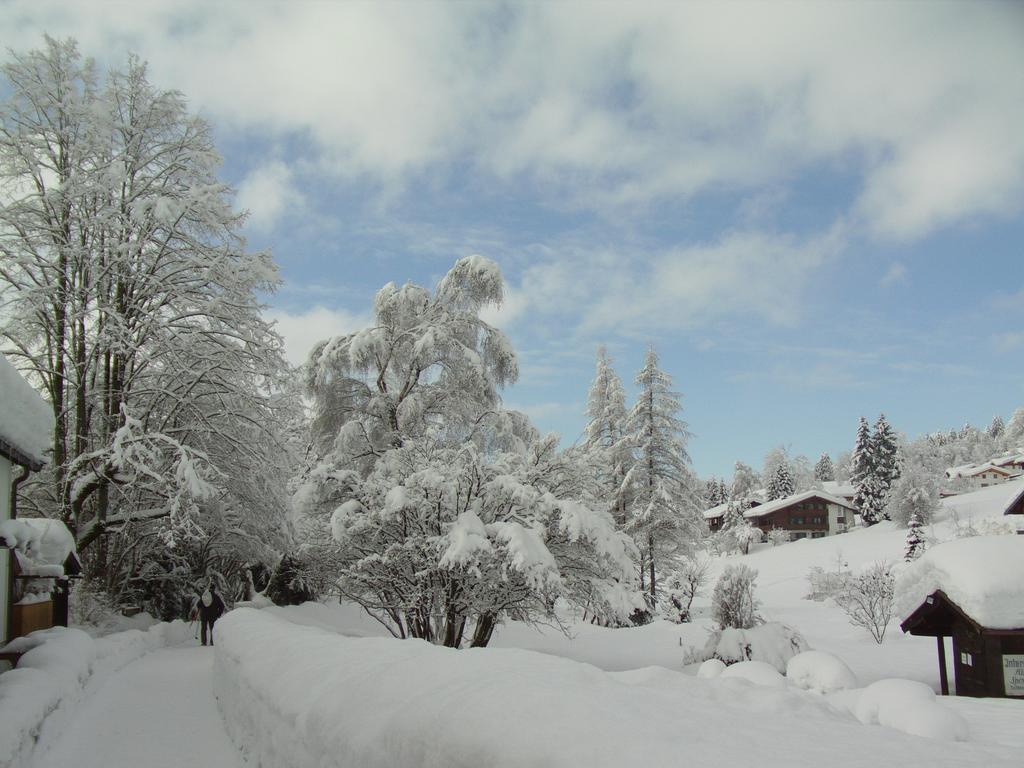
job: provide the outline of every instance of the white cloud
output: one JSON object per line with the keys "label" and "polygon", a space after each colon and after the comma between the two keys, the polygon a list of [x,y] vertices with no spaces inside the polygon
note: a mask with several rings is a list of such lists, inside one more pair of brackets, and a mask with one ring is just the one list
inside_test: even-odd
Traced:
{"label": "white cloud", "polygon": [[559,206],[639,205],[709,190],[774,188],[814,165],[840,166],[860,178],[862,193],[854,208],[870,232],[884,238],[912,238],[979,215],[1020,212],[1024,195],[1024,80],[1024,46],[1020,46],[1021,9],[1013,3],[931,4],[794,3],[558,4],[507,6],[460,4],[209,3],[193,0],[119,4],[116,12],[97,13],[96,5],[55,0],[13,0],[0,16],[0,38],[25,42],[43,30],[77,37],[88,54],[117,55],[131,46],[151,62],[155,83],[180,89],[221,127],[298,141],[311,164],[344,179],[365,175],[386,183],[462,163],[502,181],[527,176]]}
{"label": "white cloud", "polygon": [[295,313],[273,307],[265,313],[268,319],[275,321],[277,331],[284,339],[286,357],[293,366],[304,363],[310,351],[317,342],[335,336],[353,332],[367,326],[370,322],[368,317],[350,312],[344,309],[332,309],[317,305],[308,310]]}
{"label": "white cloud", "polygon": [[906,281],[907,275],[907,269],[901,262],[892,262],[879,281],[880,287],[887,288]]}
{"label": "white cloud", "polygon": [[249,211],[250,215],[247,224],[257,230],[270,231],[286,211],[298,208],[303,203],[303,197],[296,187],[292,170],[283,161],[273,161],[252,171],[238,186],[237,202],[240,207]]}

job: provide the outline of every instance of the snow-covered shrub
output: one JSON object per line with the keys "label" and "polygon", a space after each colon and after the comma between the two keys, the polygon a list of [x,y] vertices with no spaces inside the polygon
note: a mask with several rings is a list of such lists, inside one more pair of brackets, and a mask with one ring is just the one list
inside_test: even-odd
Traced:
{"label": "snow-covered shrub", "polygon": [[672,571],[661,583],[660,605],[665,619],[678,623],[689,621],[692,602],[698,596],[708,580],[710,564],[705,558],[682,558],[676,570]]}
{"label": "snow-covered shrub", "polygon": [[878,562],[868,567],[858,574],[850,578],[835,598],[837,604],[847,615],[853,625],[866,629],[877,643],[881,644],[892,617],[895,593],[895,575],[890,564],[885,562]]}
{"label": "snow-covered shrub", "polygon": [[790,532],[784,529],[774,528],[767,533],[767,539],[774,547],[789,542],[791,537]]}
{"label": "snow-covered shrub", "polygon": [[819,566],[812,566],[809,570],[807,577],[809,585],[808,592],[804,599],[821,602],[829,598],[834,598],[844,589],[851,574],[846,570],[828,571]]}
{"label": "snow-covered shrub", "polygon": [[852,712],[862,723],[882,725],[922,737],[952,741],[966,741],[969,736],[969,728],[962,716],[938,702],[933,690],[923,683],[904,679],[883,679],[870,685],[862,691],[852,707]]}
{"label": "snow-covered shrub", "polygon": [[799,688],[825,694],[841,690],[855,689],[859,686],[856,676],[842,660],[831,654],[823,651],[809,650],[800,653],[790,658],[786,665],[785,674],[789,683]]}
{"label": "snow-covered shrub", "polygon": [[751,544],[762,543],[764,535],[760,528],[752,524],[748,521],[744,521],[744,523],[731,528],[730,531],[735,540],[737,547],[741,553],[745,555],[749,553]]}
{"label": "snow-covered shrub", "polygon": [[786,679],[772,665],[759,661],[741,661],[727,667],[718,677],[722,679],[742,679],[760,686],[779,688],[786,688]]}
{"label": "snow-covered shrub", "polygon": [[890,493],[886,513],[897,524],[906,526],[915,515],[922,524],[931,521],[934,513],[939,507],[939,478],[925,471],[923,467],[914,465],[908,468],[895,482]]}
{"label": "snow-covered shrub", "polygon": [[725,528],[717,531],[709,535],[706,540],[706,547],[709,552],[716,555],[722,556],[730,554],[738,550],[739,546],[736,538],[731,528]]}
{"label": "snow-covered shrub", "polygon": [[797,630],[787,625],[776,622],[770,622],[747,629],[726,628],[713,631],[703,649],[691,653],[686,659],[687,664],[709,659],[717,659],[728,665],[744,661],[760,661],[771,665],[780,673],[784,673],[788,662],[792,657],[809,649],[807,642]]}
{"label": "snow-covered shrub", "polygon": [[731,627],[745,629],[755,626],[759,621],[757,614],[759,603],[754,595],[754,585],[757,575],[757,571],[743,564],[728,565],[723,571],[714,589],[712,597],[712,610],[714,618],[722,628]]}
{"label": "snow-covered shrub", "polygon": [[697,673],[697,677],[707,679],[712,679],[718,677],[726,668],[725,663],[715,657],[704,661],[698,669]]}

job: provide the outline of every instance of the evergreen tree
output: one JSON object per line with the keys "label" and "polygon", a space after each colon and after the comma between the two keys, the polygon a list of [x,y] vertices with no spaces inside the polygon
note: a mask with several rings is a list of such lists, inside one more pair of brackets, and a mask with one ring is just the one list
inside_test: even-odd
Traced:
{"label": "evergreen tree", "polygon": [[908,530],[906,538],[905,561],[909,562],[919,558],[926,548],[927,544],[922,531],[922,523],[916,512],[911,518],[908,524]]}
{"label": "evergreen tree", "polygon": [[768,484],[767,491],[769,501],[787,497],[793,495],[795,491],[795,483],[786,463],[777,464],[775,471]]}
{"label": "evergreen tree", "polygon": [[827,453],[823,453],[814,468],[814,476],[817,481],[826,482],[835,480],[835,470],[831,458]]}
{"label": "evergreen tree", "polygon": [[611,357],[603,345],[598,348],[595,377],[588,394],[586,441],[585,448],[592,454],[601,454],[595,459],[601,469],[599,480],[606,489],[614,519],[620,528],[626,524],[627,495],[624,480],[633,463],[632,448],[626,434],[627,413],[625,403],[625,392],[621,379],[613,368]]}
{"label": "evergreen tree", "polygon": [[708,509],[721,505],[728,501],[728,491],[724,481],[713,477],[707,482],[705,490],[705,504]]}
{"label": "evergreen tree", "polygon": [[886,507],[892,487],[900,475],[900,460],[898,440],[894,431],[885,418],[884,414],[880,414],[874,428],[874,433],[871,438],[872,466],[876,485],[879,508],[886,519],[890,517]]}
{"label": "evergreen tree", "polygon": [[677,417],[681,408],[678,394],[672,390],[672,377],[659,369],[657,352],[651,347],[647,353],[644,367],[639,372],[635,380],[640,389],[639,397],[629,416],[628,428],[636,453],[636,462],[627,476],[627,482],[632,494],[630,528],[641,554],[641,582],[653,599],[657,598],[657,568],[661,559],[700,537],[706,528],[699,512],[686,446],[689,434],[686,424]]}
{"label": "evergreen tree", "polygon": [[853,455],[851,461],[852,465],[851,480],[856,490],[854,504],[859,511],[863,525],[872,525],[881,519],[881,510],[878,500],[877,480],[874,470],[873,443],[869,425],[865,417],[860,417]]}
{"label": "evergreen tree", "polygon": [[993,419],[987,430],[988,435],[993,439],[998,439],[1003,435],[1005,428],[1004,422],[1001,416],[996,415]]}

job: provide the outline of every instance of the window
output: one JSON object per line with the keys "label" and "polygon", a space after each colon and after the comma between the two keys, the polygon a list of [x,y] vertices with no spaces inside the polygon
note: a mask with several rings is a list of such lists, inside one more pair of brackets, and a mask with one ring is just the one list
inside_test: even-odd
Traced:
{"label": "window", "polygon": [[973,658],[971,654],[965,652],[961,652],[961,665],[966,666],[973,666]]}
{"label": "window", "polygon": [[796,525],[800,525],[804,524],[805,517],[801,516],[790,516],[790,523]]}

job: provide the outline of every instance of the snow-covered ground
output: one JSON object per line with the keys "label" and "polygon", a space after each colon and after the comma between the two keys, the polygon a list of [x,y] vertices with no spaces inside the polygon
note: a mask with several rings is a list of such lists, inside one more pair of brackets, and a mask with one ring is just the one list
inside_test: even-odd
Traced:
{"label": "snow-covered ground", "polygon": [[182,646],[157,650],[133,662],[107,680],[79,709],[69,727],[50,750],[37,758],[33,768],[136,768],[240,768],[243,764],[237,751],[227,736],[211,689],[213,652],[211,647]]}

